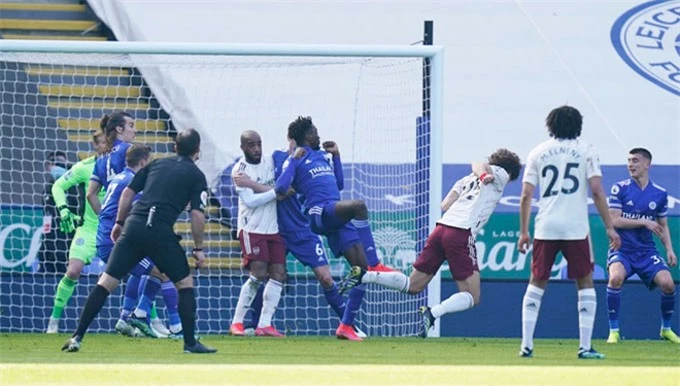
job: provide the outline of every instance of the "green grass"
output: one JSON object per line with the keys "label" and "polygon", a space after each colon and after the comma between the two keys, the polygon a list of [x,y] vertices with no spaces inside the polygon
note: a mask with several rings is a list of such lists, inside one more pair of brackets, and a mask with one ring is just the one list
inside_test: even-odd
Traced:
{"label": "green grass", "polygon": [[[22,334],[0,334],[0,379],[12,383],[72,382],[73,365],[79,374],[93,374],[97,380],[85,377],[91,384],[115,381],[133,384],[168,383],[160,375],[186,383],[195,383],[197,376],[202,383],[294,383],[298,384],[339,383],[367,383],[374,376],[384,380],[392,379],[389,384],[430,383],[456,383],[455,377],[465,376],[465,383],[515,384],[513,376],[521,383],[536,383],[549,376],[551,384],[574,384],[579,378],[583,383],[612,384],[680,384],[680,346],[661,341],[624,341],[617,345],[608,345],[602,341],[593,342],[596,348],[607,355],[606,360],[577,360],[576,353],[578,344],[577,340],[536,340],[534,358],[519,358],[517,354],[519,347],[519,339],[445,338],[423,340],[416,338],[371,338],[358,343],[337,340],[331,337],[239,338],[220,336],[205,336],[203,342],[220,350],[216,355],[186,355],[181,353],[182,342],[123,337],[111,334],[91,334],[87,336],[79,353],[61,353],[60,349],[68,335]],[[107,378],[107,374],[115,374],[115,378]],[[225,382],[227,376],[235,382]]]}

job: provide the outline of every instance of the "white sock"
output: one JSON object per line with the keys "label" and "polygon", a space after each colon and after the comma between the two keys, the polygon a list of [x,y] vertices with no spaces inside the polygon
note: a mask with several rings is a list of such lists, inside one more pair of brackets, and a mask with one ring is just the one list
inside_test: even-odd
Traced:
{"label": "white sock", "polygon": [[597,304],[596,293],[594,288],[588,288],[586,289],[582,289],[578,291],[578,304],[580,347],[586,350],[591,350],[591,340]]}
{"label": "white sock", "polygon": [[378,272],[373,271],[369,272],[366,272],[362,278],[361,283],[375,283],[400,292],[407,292],[409,287],[409,278],[401,272]]}
{"label": "white sock", "polygon": [[243,323],[244,318],[262,282],[253,276],[249,276],[248,280],[244,283],[241,289],[232,322],[232,324],[237,323]]}
{"label": "white sock", "polygon": [[459,292],[454,294],[439,304],[432,307],[431,310],[432,315],[436,318],[440,318],[442,315],[455,312],[463,311],[474,307],[474,300],[472,296],[469,292]]}
{"label": "white sock", "polygon": [[280,300],[283,287],[282,283],[272,279],[269,279],[263,292],[263,303],[261,315],[258,324],[258,328],[271,326],[273,316]]}
{"label": "white sock", "polygon": [[523,298],[522,307],[522,339],[521,348],[525,348],[533,349],[533,340],[535,328],[541,304],[541,300],[544,293],[544,290],[536,286],[529,284]]}

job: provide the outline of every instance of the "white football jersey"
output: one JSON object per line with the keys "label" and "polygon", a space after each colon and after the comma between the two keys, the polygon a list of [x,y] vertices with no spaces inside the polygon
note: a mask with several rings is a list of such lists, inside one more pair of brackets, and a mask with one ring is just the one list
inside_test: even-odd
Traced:
{"label": "white football jersey", "polygon": [[458,194],[458,199],[454,202],[437,223],[463,229],[470,229],[473,236],[476,236],[480,229],[486,224],[502,196],[504,188],[509,180],[509,174],[502,168],[494,165],[490,165],[494,178],[494,182],[484,185],[474,173],[466,176],[459,180],[454,184],[453,188]]}
{"label": "white football jersey", "polygon": [[[237,226],[239,231],[244,230],[252,233],[261,234],[274,234],[278,233],[277,213],[276,206],[276,199],[255,208],[251,208],[247,207],[242,197],[244,193],[248,192],[252,193],[252,189],[239,187],[234,186],[239,198],[239,206]],[[243,173],[247,175],[254,181],[261,184],[272,186],[275,184],[273,158],[269,155],[263,155],[259,164],[249,164],[243,157],[237,161],[232,170],[232,178],[239,173]]]}
{"label": "white football jersey", "polygon": [[523,178],[523,183],[528,183],[536,187],[539,195],[538,205],[539,210],[535,220],[534,238],[542,240],[580,240],[586,238],[589,232],[588,211],[588,179],[602,175],[600,161],[593,146],[580,139],[556,139],[552,138],[535,147],[529,154]]}

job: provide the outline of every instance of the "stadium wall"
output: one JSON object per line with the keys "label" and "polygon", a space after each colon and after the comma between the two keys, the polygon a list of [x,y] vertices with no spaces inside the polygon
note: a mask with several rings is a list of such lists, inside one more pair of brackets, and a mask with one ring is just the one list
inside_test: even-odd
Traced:
{"label": "stadium wall", "polygon": [[[260,43],[401,44],[410,44],[422,38],[423,20],[434,20],[436,44],[445,46],[444,164],[461,164],[482,158],[501,145],[509,147],[525,158],[532,146],[547,138],[543,120],[549,110],[565,103],[578,107],[585,117],[584,138],[598,148],[603,164],[624,165],[627,150],[636,146],[648,147],[654,155],[656,164],[680,165],[677,98],[680,93],[680,73],[673,34],[663,32],[678,21],[677,3],[670,1],[652,1],[641,4],[626,2],[593,2],[589,0],[570,0],[543,2],[481,2],[459,1],[437,2],[304,2],[289,0],[275,2],[210,2],[178,1],[88,0],[89,4],[121,41],[160,41]],[[163,107],[176,119],[184,120],[190,112],[195,121],[187,123],[201,128],[227,158],[239,155],[237,135],[245,127],[261,130],[267,151],[280,143],[281,129],[289,120],[268,122],[266,117],[258,117],[257,127],[253,127],[252,116],[232,117],[225,109],[201,107],[214,102],[207,89],[197,88],[195,78],[162,70],[156,77],[166,89],[147,79],[156,96],[175,94],[186,97],[180,105]],[[347,127],[336,123],[342,119],[317,108],[285,100],[278,102],[268,99],[267,103],[291,115],[308,114],[317,117],[321,135],[339,143],[344,157],[355,162],[375,162],[372,151],[353,155]],[[211,89],[229,89],[229,79],[216,78],[210,81]],[[224,121],[236,127],[232,136],[224,136]],[[254,84],[241,90],[246,93],[267,85]],[[203,163],[211,178],[217,168]]]}
{"label": "stadium wall", "polygon": [[[484,280],[482,284],[482,303],[477,307],[468,311],[444,316],[441,323],[441,335],[447,337],[521,337],[521,304],[526,285],[526,281],[508,281]],[[24,331],[43,332],[51,310],[52,292],[60,278],[53,275],[34,275],[5,273],[0,275],[0,332]],[[198,330],[203,333],[207,331],[227,333],[231,316],[227,309],[233,309],[238,295],[239,286],[244,278],[238,277],[200,275],[197,280],[198,296]],[[536,338],[572,338],[578,334],[578,318],[576,307],[576,290],[573,282],[561,281],[551,282],[544,298],[536,331]],[[314,278],[291,278],[274,319],[274,324],[283,331],[309,330],[333,331],[335,326],[328,323],[329,309],[322,295],[311,298],[318,303],[316,307],[310,307],[310,297],[297,297],[291,291],[298,284],[308,284],[310,288],[319,288]],[[640,283],[628,283],[622,292],[621,325],[623,337],[631,339],[657,339],[660,322],[660,302],[658,292],[651,293]],[[64,331],[74,331],[78,311],[82,310],[88,290],[95,285],[97,277],[92,274],[82,277],[69,305],[65,310]],[[91,331],[112,332],[120,310],[123,292],[119,289],[109,299],[107,304],[91,327]],[[594,334],[594,339],[605,339],[608,332],[606,304],[605,298],[606,284],[599,281],[596,285],[598,304]],[[442,281],[442,297],[449,297],[455,290],[455,284],[449,279]],[[673,320],[675,332],[679,329],[679,321],[677,317]],[[227,304],[226,299],[231,299],[234,304]]]}

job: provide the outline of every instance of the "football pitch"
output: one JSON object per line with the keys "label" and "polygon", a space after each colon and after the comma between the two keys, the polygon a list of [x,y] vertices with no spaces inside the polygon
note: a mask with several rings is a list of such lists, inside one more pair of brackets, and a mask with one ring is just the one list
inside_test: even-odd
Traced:
{"label": "football pitch", "polygon": [[183,355],[181,342],[138,338],[127,338],[111,334],[91,334],[86,337],[79,353],[61,353],[60,349],[68,335],[22,334],[0,334],[0,384],[54,384],[87,385],[121,384],[132,385],[164,384],[169,385],[241,384],[348,385],[362,384],[413,385],[487,384],[518,385],[680,385],[680,346],[661,341],[624,341],[616,346],[595,340],[594,346],[608,357],[604,360],[576,360],[577,340],[536,340],[534,358],[518,358],[519,339],[444,338],[423,340],[416,338],[371,338],[358,343],[337,340],[332,337],[289,337],[282,339],[248,337],[204,336],[203,343],[221,350],[215,355]]}

